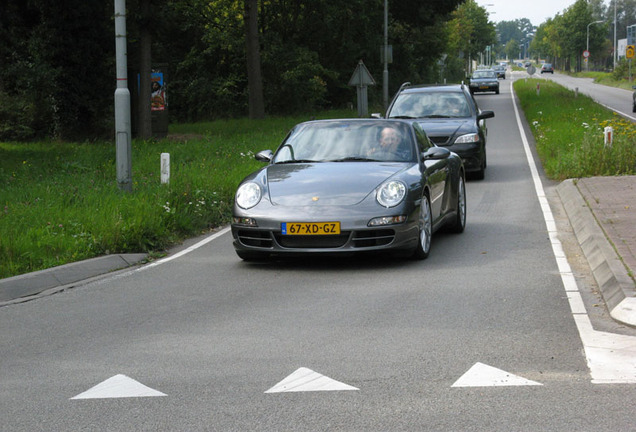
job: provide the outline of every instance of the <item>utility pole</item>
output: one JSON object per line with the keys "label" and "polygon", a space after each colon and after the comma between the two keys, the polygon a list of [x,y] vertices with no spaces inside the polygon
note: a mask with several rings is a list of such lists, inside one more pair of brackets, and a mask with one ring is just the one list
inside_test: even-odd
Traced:
{"label": "utility pole", "polygon": [[125,0],[115,0],[114,6],[115,10],[114,16],[115,20],[116,65],[117,85],[114,96],[115,107],[116,151],[117,182],[120,190],[131,192],[132,188],[131,140],[131,132],[130,93],[128,88],[127,67],[126,28],[126,11]]}
{"label": "utility pole", "polygon": [[383,81],[383,96],[384,110],[388,109],[388,80],[389,76],[388,71],[388,0],[385,0],[384,5],[384,58]]}

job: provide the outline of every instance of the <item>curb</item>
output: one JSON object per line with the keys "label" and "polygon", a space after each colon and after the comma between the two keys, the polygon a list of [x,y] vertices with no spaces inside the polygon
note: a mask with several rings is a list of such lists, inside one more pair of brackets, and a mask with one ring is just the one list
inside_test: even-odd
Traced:
{"label": "curb", "polygon": [[45,291],[53,290],[68,286],[98,276],[138,264],[147,258],[147,254],[114,254],[63,265],[44,270],[33,272],[0,280],[0,303],[37,295]]}
{"label": "curb", "polygon": [[560,197],[578,241],[588,262],[612,318],[622,323],[632,326],[636,326],[636,289],[623,263],[598,223],[591,209],[585,201],[573,179],[569,179],[558,185],[556,189]]}

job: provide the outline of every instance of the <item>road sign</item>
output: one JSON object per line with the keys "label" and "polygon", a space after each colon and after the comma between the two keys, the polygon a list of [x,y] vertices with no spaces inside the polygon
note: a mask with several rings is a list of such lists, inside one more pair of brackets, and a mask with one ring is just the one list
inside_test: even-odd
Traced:
{"label": "road sign", "polygon": [[375,81],[368,70],[364,64],[362,60],[360,60],[348,84],[350,86],[360,86],[375,85]]}
{"label": "road sign", "polygon": [[584,50],[583,55],[584,58],[586,59],[590,57],[590,52],[588,50]]}
{"label": "road sign", "polygon": [[635,45],[628,45],[626,48],[626,58],[630,59],[634,58],[635,54]]}

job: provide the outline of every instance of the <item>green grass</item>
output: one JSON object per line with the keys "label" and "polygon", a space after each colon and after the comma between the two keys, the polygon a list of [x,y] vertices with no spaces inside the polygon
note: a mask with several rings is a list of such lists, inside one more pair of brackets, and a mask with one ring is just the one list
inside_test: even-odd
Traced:
{"label": "green grass", "polygon": [[[155,255],[184,239],[229,222],[235,188],[244,176],[264,165],[254,159],[254,153],[264,149],[275,149],[294,124],[308,120],[309,116],[260,119],[221,120],[207,123],[171,125],[168,139],[143,141],[135,140],[132,145],[133,191],[129,193],[120,191],[116,183],[115,146],[112,142],[73,143],[38,142],[34,143],[0,143],[0,279],[109,253],[146,252]],[[169,185],[160,184],[160,153],[170,153],[171,176]],[[348,111],[333,111],[320,114],[317,118],[352,117],[355,113]]]}
{"label": "green grass", "polygon": [[[527,120],[533,132],[544,170],[549,177],[556,180],[596,176],[631,175],[636,174],[636,125],[615,113],[597,104],[588,97],[580,94],[576,97],[575,93],[551,81],[532,79],[515,81],[514,86]],[[614,131],[614,144],[607,147],[604,143],[604,127],[612,127]],[[540,92],[537,96],[536,87],[540,82]]]}

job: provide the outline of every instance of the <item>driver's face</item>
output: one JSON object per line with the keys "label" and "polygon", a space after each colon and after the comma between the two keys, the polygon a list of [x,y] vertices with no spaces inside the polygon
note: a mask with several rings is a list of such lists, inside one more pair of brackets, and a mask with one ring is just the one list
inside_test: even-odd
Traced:
{"label": "driver's face", "polygon": [[391,128],[384,128],[381,133],[380,145],[384,148],[395,148],[399,141],[399,136],[396,130]]}

